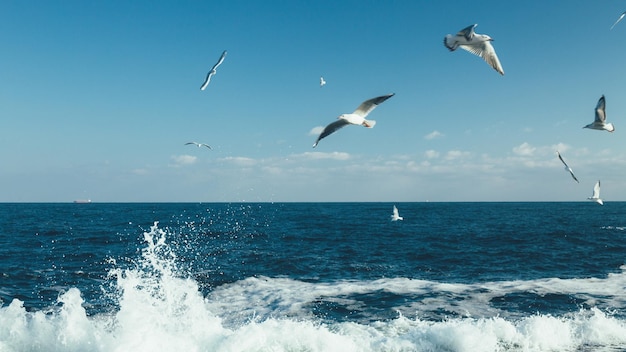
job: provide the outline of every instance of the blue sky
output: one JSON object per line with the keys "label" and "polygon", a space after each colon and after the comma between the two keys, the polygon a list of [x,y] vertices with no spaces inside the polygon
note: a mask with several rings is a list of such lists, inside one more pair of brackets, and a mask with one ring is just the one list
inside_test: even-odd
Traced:
{"label": "blue sky", "polygon": [[[0,202],[61,202],[87,198],[100,202],[328,201],[582,201],[591,195],[594,183],[600,178],[605,201],[626,201],[626,84],[626,21],[609,28],[626,7],[622,1],[481,1],[468,6],[466,1],[323,1],[0,1],[0,33],[2,56],[0,67],[0,171]],[[464,51],[448,52],[442,39],[475,22],[477,32],[490,35],[506,74],[502,77],[479,58]],[[317,136],[310,132],[355,109],[363,100],[389,93],[397,94],[370,114],[377,124],[372,130],[351,125],[322,140],[316,149],[311,147]],[[607,120],[616,124],[615,133],[581,129],[593,120],[594,107],[603,93],[607,102]],[[225,49],[229,54],[206,90],[199,91],[207,72]],[[582,182],[574,183],[556,156],[557,148]],[[208,143],[214,150],[183,145],[189,141]],[[328,84],[320,89],[319,76],[323,75]]]}

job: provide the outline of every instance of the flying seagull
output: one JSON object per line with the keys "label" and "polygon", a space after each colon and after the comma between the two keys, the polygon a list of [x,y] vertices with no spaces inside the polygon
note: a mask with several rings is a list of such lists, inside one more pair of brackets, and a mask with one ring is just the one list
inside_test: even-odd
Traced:
{"label": "flying seagull", "polygon": [[397,208],[394,204],[393,208],[393,212],[391,216],[391,221],[403,220],[403,217],[399,216],[399,213]]}
{"label": "flying seagull", "polygon": [[320,87],[323,87],[326,83],[326,82],[323,77],[320,77]]}
{"label": "flying seagull", "polygon": [[377,106],[396,94],[393,92],[392,94],[384,95],[367,100],[360,104],[358,108],[352,113],[340,115],[336,121],[331,123],[325,127],[313,145],[314,149],[316,147],[320,140],[333,133],[345,126],[350,124],[357,125],[361,125],[370,128],[375,125],[376,121],[372,120],[366,120],[365,117]]}
{"label": "flying seagull", "polygon": [[505,75],[501,64],[491,43],[493,40],[490,36],[482,34],[475,33],[474,29],[478,24],[474,24],[463,29],[453,36],[449,34],[444,37],[444,44],[450,51],[454,51],[459,47],[482,58],[493,68],[502,75]]}
{"label": "flying seagull", "polygon": [[559,158],[564,165],[565,166],[565,170],[569,172],[573,179],[578,183],[579,183],[579,181],[575,176],[572,169],[571,169],[563,159],[559,152],[557,150],[557,154]]}
{"label": "flying seagull", "polygon": [[596,202],[601,205],[603,205],[603,202],[601,198],[600,197],[600,179],[595,185],[593,190],[593,194],[592,196],[587,198],[588,199]]}
{"label": "flying seagull", "polygon": [[222,54],[218,61],[211,69],[207,75],[206,79],[205,80],[200,89],[203,90],[207,87],[210,81],[211,77],[215,74],[216,74],[216,70],[219,65],[221,65],[224,60],[227,53],[226,49]]}
{"label": "flying seagull", "polygon": [[200,147],[204,146],[210,149],[212,149],[209,145],[202,143],[192,142],[188,142],[184,144],[187,145],[197,145],[195,146]]}
{"label": "flying seagull", "polygon": [[612,30],[614,26],[618,23],[626,16],[626,12],[622,13],[614,24],[612,25],[611,30]]}
{"label": "flying seagull", "polygon": [[595,118],[594,122],[583,127],[583,128],[587,128],[599,130],[605,130],[609,132],[614,132],[615,129],[612,123],[605,123],[606,118],[605,107],[605,98],[603,94],[597,104],[595,111]]}

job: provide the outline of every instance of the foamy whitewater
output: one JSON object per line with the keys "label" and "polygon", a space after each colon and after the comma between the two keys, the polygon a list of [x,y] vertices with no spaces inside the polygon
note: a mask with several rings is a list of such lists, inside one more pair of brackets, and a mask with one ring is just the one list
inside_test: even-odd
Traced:
{"label": "foamy whitewater", "polygon": [[[168,226],[156,220],[140,234],[134,259],[112,252],[97,260],[107,273],[74,286],[53,281],[48,289],[58,289],[57,298],[43,307],[37,307],[37,299],[17,299],[15,277],[4,266],[0,291],[3,301],[0,310],[0,351],[621,351],[626,350],[626,266],[621,265],[602,275],[568,275],[531,278],[483,280],[478,272],[491,270],[485,266],[469,275],[447,275],[431,265],[431,273],[422,275],[419,265],[433,258],[409,260],[400,256],[358,265],[359,249],[344,258],[354,272],[322,273],[337,257],[317,255],[320,272],[303,272],[299,262],[308,263],[315,242],[327,251],[324,236],[309,235],[307,241],[294,234],[297,220],[277,232],[282,236],[274,243],[271,231],[259,232],[282,222],[272,216],[260,216],[256,207],[243,206],[222,212],[203,210],[200,217],[187,213],[170,217]],[[365,233],[360,230],[332,242],[334,247],[347,246],[350,238],[357,242],[367,240],[364,236],[386,236],[386,240],[367,249],[372,257],[385,256],[385,243],[429,242],[433,255],[438,255],[437,243],[428,238],[392,239],[421,226],[418,222],[411,223],[411,207],[403,204],[404,222],[389,222],[387,204],[362,204],[370,209],[368,217],[380,207],[381,219],[375,225],[391,228],[390,232]],[[609,233],[613,240],[623,242],[625,222],[596,226],[593,231]],[[17,261],[6,248],[14,241],[7,240],[6,226],[3,230],[3,261]],[[275,260],[285,269],[283,274],[273,274],[266,262]],[[335,223],[329,231],[345,236],[345,219]],[[240,279],[227,272],[225,266],[238,262]],[[288,247],[303,255],[282,258]],[[314,210],[327,220],[334,211]],[[466,243],[461,251],[479,251]],[[236,258],[219,264],[214,258]],[[90,276],[83,270],[76,270],[73,275]],[[264,211],[277,205],[257,205]],[[546,236],[553,236],[561,230],[551,229]],[[405,269],[391,268],[399,262],[405,265]],[[523,250],[525,243],[515,241],[515,246]],[[438,232],[432,225],[423,231]],[[206,247],[198,246],[199,234]],[[407,275],[392,275],[406,269]],[[282,259],[292,260],[293,269]],[[250,253],[260,258],[255,264]],[[592,209],[585,202],[577,206]],[[507,229],[497,234],[507,237]],[[75,235],[71,231],[57,236]],[[263,245],[254,244],[261,237]],[[586,246],[577,242],[571,246]]]}

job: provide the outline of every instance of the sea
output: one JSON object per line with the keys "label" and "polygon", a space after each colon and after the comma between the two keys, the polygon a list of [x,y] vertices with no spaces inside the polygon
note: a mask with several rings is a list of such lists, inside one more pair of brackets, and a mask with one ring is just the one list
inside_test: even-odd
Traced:
{"label": "sea", "polygon": [[[207,203],[82,203],[0,203],[0,351],[447,351],[626,351],[626,202],[516,202]],[[404,220],[390,221],[394,204]]]}

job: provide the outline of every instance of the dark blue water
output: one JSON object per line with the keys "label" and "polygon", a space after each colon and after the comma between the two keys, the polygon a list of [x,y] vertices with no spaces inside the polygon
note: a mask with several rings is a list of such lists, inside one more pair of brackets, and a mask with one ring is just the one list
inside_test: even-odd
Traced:
{"label": "dark blue water", "polygon": [[[235,336],[252,341],[264,337],[254,350],[329,350],[330,345],[342,350],[618,350],[626,349],[626,217],[626,202],[594,203],[396,203],[404,220],[390,222],[392,203],[82,204],[0,204],[0,329],[8,327],[14,333],[0,333],[0,351],[47,345],[52,350],[111,350],[137,347],[126,333],[159,320],[161,324],[142,337],[154,342],[158,350],[167,350],[158,339],[167,334],[182,338],[195,350],[239,350],[226,342]],[[206,312],[206,316],[184,315],[194,327],[218,320],[217,326],[190,337],[178,330],[182,313],[190,310]],[[275,343],[268,343],[267,336],[286,329],[285,324],[295,325],[297,344],[275,336]],[[91,326],[85,331],[71,324],[77,320]],[[39,344],[25,343],[40,333]],[[79,337],[59,342],[58,335]],[[306,343],[320,338],[329,345]],[[69,306],[83,313],[68,315]],[[26,324],[16,331],[16,320]]]}

